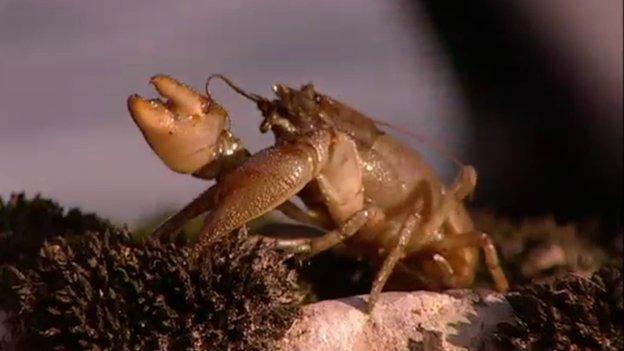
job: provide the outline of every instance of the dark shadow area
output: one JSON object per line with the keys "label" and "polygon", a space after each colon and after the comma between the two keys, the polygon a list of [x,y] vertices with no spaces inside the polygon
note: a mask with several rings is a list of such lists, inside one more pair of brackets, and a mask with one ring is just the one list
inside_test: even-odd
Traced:
{"label": "dark shadow area", "polygon": [[339,302],[345,304],[354,308],[358,310],[363,313],[368,313],[366,312],[367,302],[365,298],[357,296],[359,297],[351,297],[347,299],[343,299],[337,300]]}
{"label": "dark shadow area", "polygon": [[[335,252],[330,250],[319,254],[306,260],[296,256],[290,260],[290,264],[300,273],[302,284],[309,292],[308,301],[316,301],[341,298],[369,293],[371,288],[374,275],[374,271],[369,263],[362,258],[359,259]],[[277,238],[293,238],[314,237],[324,234],[321,230],[302,225],[277,223],[269,223],[258,228],[254,232]]]}
{"label": "dark shadow area", "polygon": [[441,333],[436,331],[426,329],[421,327],[421,332],[423,336],[423,341],[417,341],[412,339],[408,340],[408,351],[444,351],[443,342],[443,337]]}
{"label": "dark shadow area", "polygon": [[[468,316],[468,320],[464,322],[459,322],[450,324],[458,333],[451,335],[447,338],[447,342],[456,346],[468,347],[475,350],[492,350],[494,340],[492,338],[495,325],[487,325],[487,314],[498,315],[504,315],[504,313],[496,310],[503,310],[508,309],[507,304],[502,301],[492,302],[486,302],[481,298],[475,304],[475,311]],[[473,344],[475,339],[479,339],[479,344]],[[487,336],[484,338],[478,338],[478,336]],[[478,317],[480,313],[482,317]]]}
{"label": "dark shadow area", "polygon": [[622,140],[613,140],[613,135],[597,135],[590,132],[590,125],[602,123],[618,111],[594,111],[589,101],[579,97],[577,89],[563,67],[567,62],[557,62],[538,46],[538,41],[526,20],[517,13],[518,7],[505,2],[482,0],[467,2],[421,0],[449,56],[466,98],[472,133],[469,146],[461,157],[479,170],[479,181],[473,205],[492,207],[503,214],[518,217],[546,214],[553,214],[559,218],[576,220],[597,215],[606,225],[602,232],[606,238],[621,227],[622,181]]}
{"label": "dark shadow area", "polygon": [[309,288],[311,293],[309,298],[314,301],[341,298],[355,295],[368,294],[371,289],[374,272],[370,265],[365,260],[357,260],[331,251],[327,251],[318,255],[305,262],[301,262],[298,271],[302,279]]}

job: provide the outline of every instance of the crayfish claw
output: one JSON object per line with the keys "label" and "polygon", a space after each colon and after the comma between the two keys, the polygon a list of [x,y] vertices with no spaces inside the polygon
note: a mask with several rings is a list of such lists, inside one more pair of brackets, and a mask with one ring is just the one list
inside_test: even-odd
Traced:
{"label": "crayfish claw", "polygon": [[162,75],[157,75],[150,80],[163,99],[158,98],[147,100],[138,95],[131,95],[128,100],[128,107],[132,117],[150,146],[163,162],[171,169],[180,173],[193,173],[213,161],[219,154],[219,138],[228,126],[228,119],[227,112],[220,106],[212,101],[209,97],[201,95],[192,89],[170,77]]}
{"label": "crayfish claw", "polygon": [[181,116],[199,115],[203,112],[205,108],[209,108],[210,99],[198,93],[191,88],[165,75],[157,75],[151,78],[150,82],[162,97],[169,99],[167,104],[170,109],[174,111],[176,115]]}

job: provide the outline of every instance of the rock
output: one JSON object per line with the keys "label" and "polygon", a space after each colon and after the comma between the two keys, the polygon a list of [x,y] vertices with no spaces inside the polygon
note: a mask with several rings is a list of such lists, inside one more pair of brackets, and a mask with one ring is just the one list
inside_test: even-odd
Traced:
{"label": "rock", "polygon": [[425,291],[409,292],[389,292],[382,294],[371,316],[364,313],[366,296],[358,296],[335,300],[329,300],[305,306],[301,316],[290,329],[281,343],[283,350],[312,351],[328,351],[435,350],[476,350],[490,347],[489,340],[498,322],[512,322],[512,309],[502,295],[487,291],[456,290],[443,293]]}
{"label": "rock", "polygon": [[[382,294],[371,316],[364,313],[366,296],[356,296],[342,299],[325,301],[305,306],[301,316],[295,322],[281,342],[281,349],[291,351],[384,351],[388,350],[407,351],[472,350],[488,349],[490,336],[498,323],[513,321],[511,307],[502,295],[487,291],[454,290],[443,293],[425,291],[409,292],[389,292]],[[8,335],[2,324],[5,315],[0,310],[0,340]],[[10,345],[4,344],[7,349],[12,349]]]}

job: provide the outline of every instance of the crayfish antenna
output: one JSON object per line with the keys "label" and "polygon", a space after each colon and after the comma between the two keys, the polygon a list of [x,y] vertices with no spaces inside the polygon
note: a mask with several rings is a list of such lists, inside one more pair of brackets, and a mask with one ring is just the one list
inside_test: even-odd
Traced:
{"label": "crayfish antenna", "polygon": [[212,79],[216,78],[221,80],[227,84],[231,88],[236,92],[241,95],[248,99],[253,101],[257,104],[265,100],[263,97],[257,94],[247,92],[235,84],[228,78],[221,74],[213,74],[207,78],[205,86],[206,95],[211,96],[209,89],[209,85]]}
{"label": "crayfish antenna", "polygon": [[428,140],[423,136],[387,122],[368,117],[377,125],[385,127],[398,132],[402,134],[413,138],[417,141],[427,146],[452,162],[462,170],[465,166],[463,162],[455,156],[443,146],[430,140]]}

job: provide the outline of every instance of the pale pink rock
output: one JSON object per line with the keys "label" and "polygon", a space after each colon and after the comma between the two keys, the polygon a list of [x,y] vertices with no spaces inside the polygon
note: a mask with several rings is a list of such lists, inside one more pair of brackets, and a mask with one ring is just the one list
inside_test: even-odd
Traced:
{"label": "pale pink rock", "polygon": [[282,350],[311,351],[361,351],[416,350],[471,350],[480,349],[489,345],[488,340],[497,324],[504,321],[511,322],[512,309],[502,295],[486,291],[455,290],[444,293],[423,291],[411,292],[389,292],[382,294],[371,316],[364,312],[366,296],[358,296],[335,300],[325,301],[305,306],[301,318],[295,322],[281,343]]}

